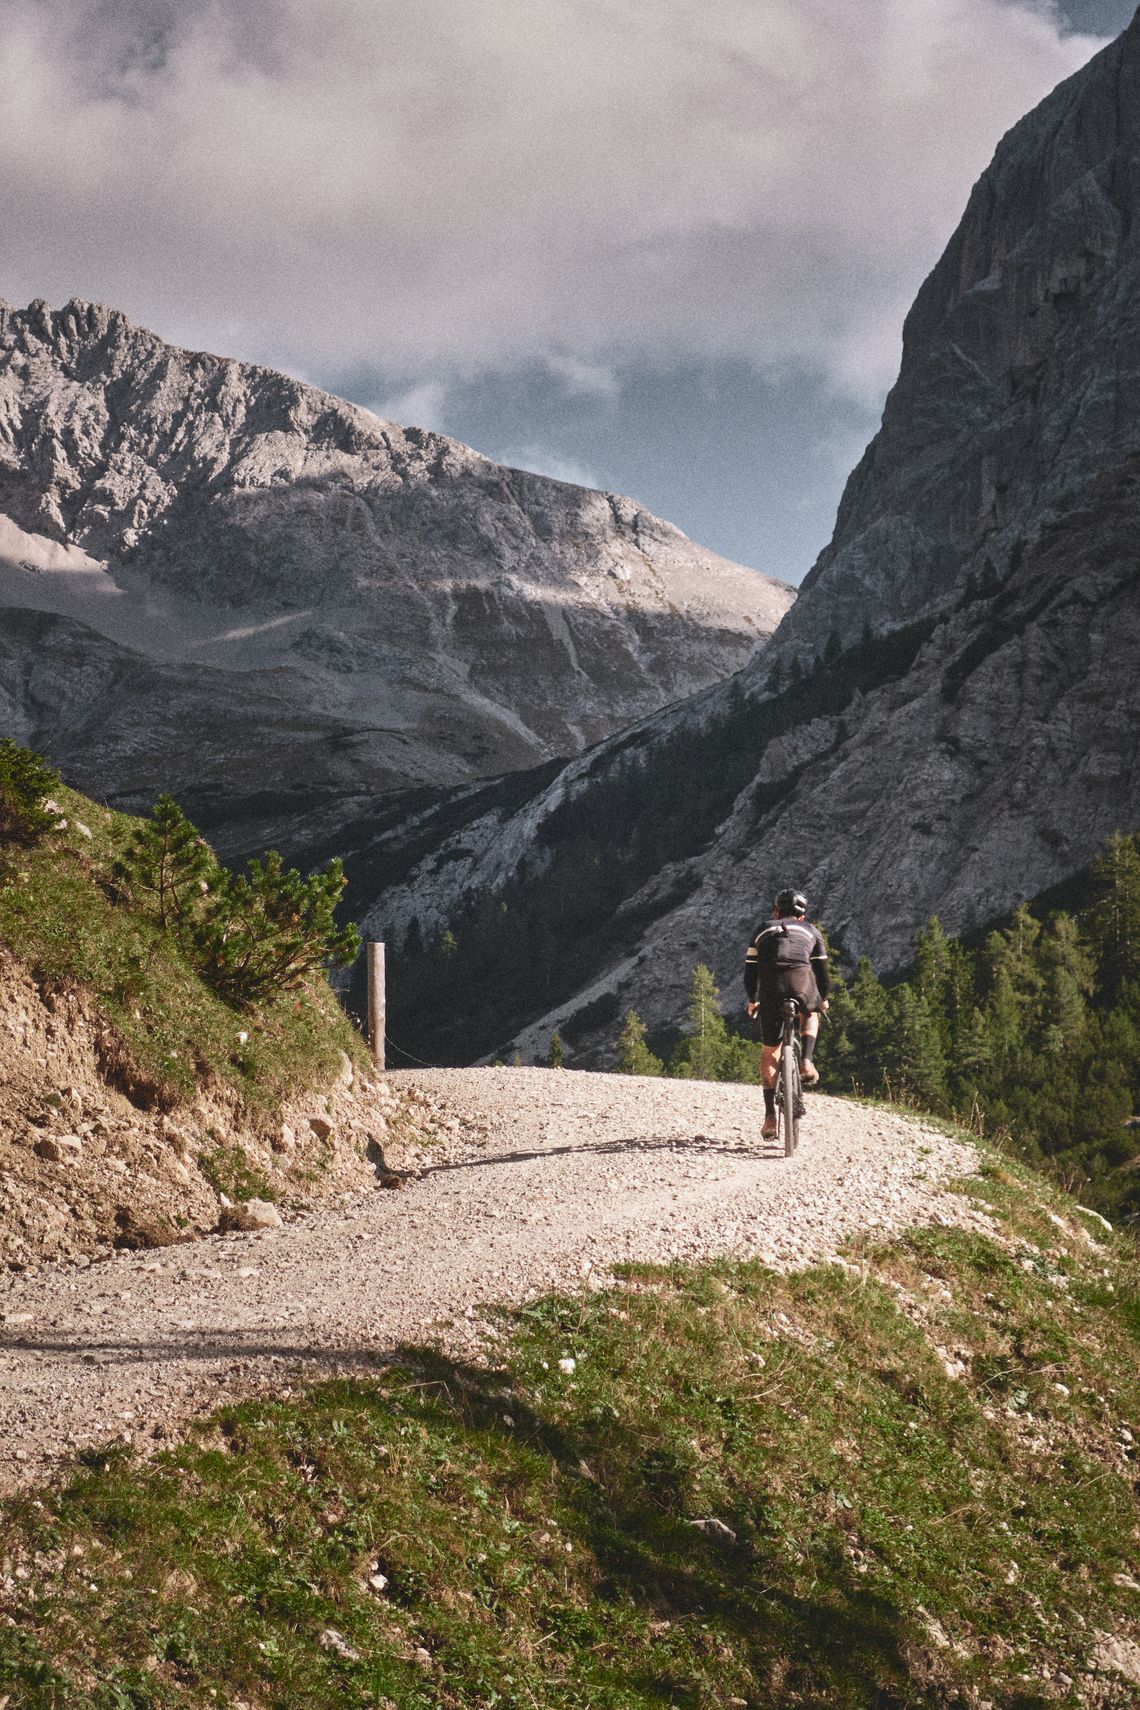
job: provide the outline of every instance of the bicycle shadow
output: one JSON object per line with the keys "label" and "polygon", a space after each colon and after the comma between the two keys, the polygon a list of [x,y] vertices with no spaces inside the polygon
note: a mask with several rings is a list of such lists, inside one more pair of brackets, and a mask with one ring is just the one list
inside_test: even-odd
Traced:
{"label": "bicycle shadow", "polygon": [[773,1161],[784,1157],[783,1148],[774,1141],[729,1142],[698,1134],[689,1138],[651,1138],[635,1136],[598,1142],[518,1149],[427,1164],[407,1173],[409,1179],[425,1179],[433,1175],[482,1168],[502,1164],[527,1163],[565,1156],[583,1154],[610,1156],[629,1153],[694,1152],[710,1156],[728,1156],[740,1161]]}
{"label": "bicycle shadow", "polygon": [[343,1373],[353,1369],[374,1370],[390,1356],[394,1342],[378,1340],[375,1346],[326,1347],[301,1341],[267,1338],[260,1332],[201,1328],[171,1338],[131,1341],[120,1338],[62,1335],[52,1338],[0,1333],[0,1352],[75,1357],[81,1368],[89,1368],[95,1377],[105,1367],[141,1364],[255,1361],[305,1370],[316,1376],[322,1368],[327,1373]]}

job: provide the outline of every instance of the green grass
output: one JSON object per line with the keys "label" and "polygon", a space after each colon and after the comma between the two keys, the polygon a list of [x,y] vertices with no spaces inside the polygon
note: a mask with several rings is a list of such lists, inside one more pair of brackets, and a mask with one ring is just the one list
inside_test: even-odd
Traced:
{"label": "green grass", "polygon": [[[364,1046],[325,983],[317,981],[251,1012],[233,1009],[208,990],[168,936],[148,917],[112,900],[107,881],[111,863],[135,823],[61,787],[53,792],[69,827],[31,849],[7,845],[0,851],[0,940],[43,981],[83,989],[107,1024],[109,1066],[142,1100],[167,1105],[191,1098],[203,1077],[215,1076],[234,1087],[248,1104],[273,1109],[290,1093],[332,1078],[341,1049],[363,1062]],[[86,825],[92,837],[83,836],[76,822]]]}
{"label": "green grass", "polygon": [[[973,1190],[998,1223],[995,1236],[938,1228],[850,1249],[848,1270],[828,1265],[783,1279],[754,1263],[632,1270],[609,1292],[539,1301],[501,1319],[491,1367],[411,1348],[371,1376],[224,1409],[149,1463],[120,1448],[95,1455],[65,1488],[9,1501],[0,1512],[0,1689],[14,1710],[110,1710],[217,1705],[296,1710],[350,1707],[651,1710],[734,1706],[1076,1706],[1095,1674],[1096,1633],[1137,1634],[1140,1594],[1114,1578],[1135,1574],[1138,1528],[1135,1451],[1121,1430],[1140,1432],[1140,1266],[1125,1242],[1097,1251],[1078,1232],[1071,1206],[1032,1176],[997,1165]],[[1131,1706],[1136,1688],[1103,1674],[1091,1702]],[[965,1376],[948,1377],[943,1357],[962,1353]]]}
{"label": "green grass", "polygon": [[272,1200],[276,1198],[276,1192],[264,1174],[250,1163],[249,1157],[241,1146],[218,1143],[200,1155],[199,1165],[204,1176],[218,1192],[226,1194],[231,1200],[247,1200],[253,1198]]}

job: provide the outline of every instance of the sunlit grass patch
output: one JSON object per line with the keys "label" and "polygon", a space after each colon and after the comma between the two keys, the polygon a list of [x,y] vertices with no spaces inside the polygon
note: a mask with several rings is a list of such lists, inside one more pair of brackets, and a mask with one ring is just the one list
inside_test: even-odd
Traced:
{"label": "sunlit grass patch", "polygon": [[110,1069],[152,1103],[172,1104],[192,1097],[202,1076],[215,1076],[232,1086],[250,1104],[273,1108],[294,1091],[332,1078],[342,1050],[363,1062],[364,1045],[325,983],[315,980],[296,992],[284,992],[253,1011],[234,1009],[209,990],[181,952],[176,939],[163,934],[154,920],[112,899],[108,874],[135,822],[60,787],[54,794],[68,827],[32,848],[5,847],[0,865],[0,940],[44,982],[81,989],[109,1027],[108,1054],[116,1059]]}
{"label": "sunlit grass patch", "polygon": [[2,1521],[8,1625],[0,1624],[0,1689],[30,1708],[205,1705],[462,1707],[715,1706],[1076,1705],[1095,1679],[1096,1703],[1126,1706],[1132,1687],[1097,1668],[1097,1633],[1135,1634],[1136,1476],[1130,1435],[1140,1414],[1135,1352],[1135,1265],[1126,1248],[1094,1248],[1049,1221],[1051,1207],[1013,1179],[980,1182],[999,1221],[994,1237],[941,1227],[853,1245],[847,1261],[781,1277],[755,1263],[631,1268],[608,1290],[536,1301],[511,1314],[493,1366],[468,1364],[413,1348],[373,1376],[223,1409],[180,1446],[142,1464],[123,1450],[95,1455],[65,1490],[7,1504]]}

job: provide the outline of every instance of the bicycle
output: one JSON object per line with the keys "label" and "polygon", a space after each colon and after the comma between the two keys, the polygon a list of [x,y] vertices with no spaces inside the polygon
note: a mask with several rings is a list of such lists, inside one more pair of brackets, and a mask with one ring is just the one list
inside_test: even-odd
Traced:
{"label": "bicycle", "polygon": [[799,1121],[804,1111],[801,1070],[801,1047],[797,1022],[800,1006],[796,999],[787,996],[783,1003],[783,1027],[774,1093],[779,1133],[782,1137],[785,1157],[794,1155],[798,1142]]}

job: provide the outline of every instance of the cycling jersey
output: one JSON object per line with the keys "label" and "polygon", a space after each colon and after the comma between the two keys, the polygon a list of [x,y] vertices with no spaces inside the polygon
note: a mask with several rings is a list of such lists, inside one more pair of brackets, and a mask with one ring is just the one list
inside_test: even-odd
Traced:
{"label": "cycling jersey", "polygon": [[749,1002],[758,1003],[761,1040],[772,1048],[780,1043],[783,1023],[783,1000],[793,996],[805,1012],[818,1012],[829,988],[827,949],[817,929],[809,923],[792,918],[777,918],[763,922],[746,954],[744,981]]}
{"label": "cycling jersey", "polygon": [[786,971],[796,967],[811,970],[821,998],[826,996],[829,984],[827,949],[817,928],[803,920],[779,918],[766,921],[759,929],[746,953],[744,983],[749,1001],[756,1001],[757,991]]}

